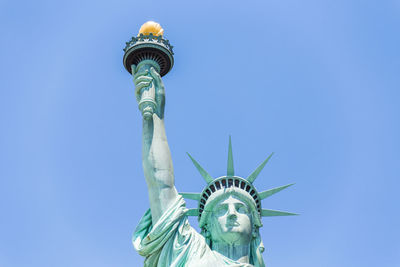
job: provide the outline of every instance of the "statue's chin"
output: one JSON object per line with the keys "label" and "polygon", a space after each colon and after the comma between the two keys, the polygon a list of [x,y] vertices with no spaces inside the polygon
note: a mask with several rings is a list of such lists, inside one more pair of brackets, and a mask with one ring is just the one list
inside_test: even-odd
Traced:
{"label": "statue's chin", "polygon": [[244,233],[239,227],[233,227],[235,228],[230,228],[220,234],[220,236],[214,240],[214,242],[230,244],[231,245],[238,245],[246,243],[246,242],[248,239],[248,234]]}

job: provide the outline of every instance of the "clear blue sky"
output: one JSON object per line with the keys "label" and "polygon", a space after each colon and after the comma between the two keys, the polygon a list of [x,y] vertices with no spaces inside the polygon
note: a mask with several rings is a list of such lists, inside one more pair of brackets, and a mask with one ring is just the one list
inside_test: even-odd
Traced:
{"label": "clear blue sky", "polygon": [[268,267],[400,267],[400,217],[399,213],[400,159],[400,1],[313,0],[229,1],[4,1],[0,1],[0,124],[0,267],[78,267],[82,266],[110,267],[141,266],[143,260],[133,249],[130,239],[135,226],[149,205],[141,164],[141,117],[137,108],[132,79],[122,66],[123,46],[146,20],[157,20],[165,29],[165,35],[175,47],[175,67],[164,79],[167,97],[166,116],[167,134],[172,153],[178,191],[200,191],[205,185],[184,152],[190,152],[215,178],[226,173],[228,136],[232,135],[236,174],[246,177],[273,151],[274,156],[256,181],[257,189],[262,190],[294,182],[296,185],[264,201],[262,207],[297,212],[302,216],[263,219],[262,235],[266,249],[264,257]]}

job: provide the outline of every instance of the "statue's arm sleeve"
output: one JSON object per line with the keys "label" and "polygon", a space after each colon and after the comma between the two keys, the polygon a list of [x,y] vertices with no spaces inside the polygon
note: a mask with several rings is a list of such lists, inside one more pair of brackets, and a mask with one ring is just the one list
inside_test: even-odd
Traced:
{"label": "statue's arm sleeve", "polygon": [[198,261],[203,257],[213,257],[213,256],[203,237],[191,227],[187,219],[185,203],[181,196],[178,196],[157,222],[153,224],[150,209],[146,212],[136,229],[132,240],[135,248],[140,254],[145,257],[145,266],[187,266],[188,261]]}

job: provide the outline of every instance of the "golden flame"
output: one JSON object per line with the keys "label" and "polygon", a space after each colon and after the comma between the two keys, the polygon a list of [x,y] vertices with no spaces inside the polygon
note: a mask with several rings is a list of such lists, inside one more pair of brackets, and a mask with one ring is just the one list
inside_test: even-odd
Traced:
{"label": "golden flame", "polygon": [[138,36],[141,34],[145,35],[149,35],[151,33],[156,36],[163,36],[164,31],[160,24],[156,22],[152,21],[148,21],[141,26]]}

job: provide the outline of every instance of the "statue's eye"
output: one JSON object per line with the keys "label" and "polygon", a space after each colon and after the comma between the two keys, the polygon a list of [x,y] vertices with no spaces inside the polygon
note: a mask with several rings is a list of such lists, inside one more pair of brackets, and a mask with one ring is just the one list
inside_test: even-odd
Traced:
{"label": "statue's eye", "polygon": [[236,204],[235,207],[237,211],[237,212],[242,213],[248,213],[248,210],[246,206],[240,203],[241,204]]}
{"label": "statue's eye", "polygon": [[226,214],[228,207],[227,205],[221,205],[217,207],[216,207],[215,211],[214,209],[215,215],[220,216],[224,215],[225,214]]}

